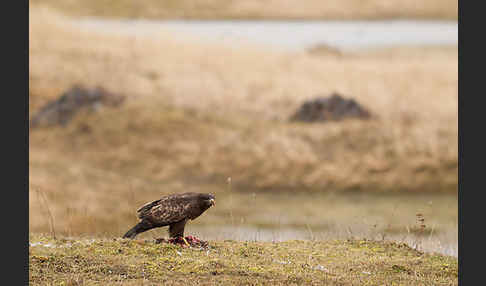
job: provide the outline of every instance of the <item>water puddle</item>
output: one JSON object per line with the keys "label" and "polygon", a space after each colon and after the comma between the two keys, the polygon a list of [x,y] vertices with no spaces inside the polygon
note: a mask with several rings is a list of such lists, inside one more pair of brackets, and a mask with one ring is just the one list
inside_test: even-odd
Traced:
{"label": "water puddle", "polygon": [[235,21],[231,20],[217,21],[171,20],[111,20],[92,18],[87,18],[73,22],[83,28],[110,33],[140,36],[150,36],[161,31],[169,31],[181,35],[213,42],[215,41],[228,44],[248,43],[259,44],[287,50],[298,50],[323,44],[335,48],[352,50],[356,49],[402,45],[456,45],[458,41],[458,21],[426,21],[404,20],[368,21]]}
{"label": "water puddle", "polygon": [[367,232],[350,228],[345,228],[338,230],[311,232],[311,230],[302,230],[291,228],[279,228],[271,229],[242,226],[200,227],[196,226],[192,226],[186,230],[189,234],[208,240],[227,240],[250,241],[273,241],[278,242],[292,240],[322,240],[345,239],[353,238],[357,239],[384,240],[405,243],[412,247],[425,252],[434,252],[452,256],[458,257],[458,243],[457,232],[452,230],[441,234],[419,236],[411,234],[398,234],[382,236],[380,233]]}

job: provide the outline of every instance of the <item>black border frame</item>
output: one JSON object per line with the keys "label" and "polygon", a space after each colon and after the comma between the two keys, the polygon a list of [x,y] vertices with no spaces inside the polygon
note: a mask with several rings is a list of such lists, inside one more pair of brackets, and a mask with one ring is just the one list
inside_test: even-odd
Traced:
{"label": "black border frame", "polygon": [[3,106],[3,153],[7,155],[4,164],[3,179],[7,181],[3,186],[2,206],[3,228],[2,237],[3,247],[6,251],[3,256],[7,266],[2,272],[8,276],[2,279],[6,284],[29,285],[29,225],[28,221],[29,207],[29,194],[28,190],[29,182],[29,108],[28,104],[29,100],[29,0],[5,2],[3,8],[3,39],[2,43],[3,55],[3,82],[6,86],[3,93],[4,102]]}

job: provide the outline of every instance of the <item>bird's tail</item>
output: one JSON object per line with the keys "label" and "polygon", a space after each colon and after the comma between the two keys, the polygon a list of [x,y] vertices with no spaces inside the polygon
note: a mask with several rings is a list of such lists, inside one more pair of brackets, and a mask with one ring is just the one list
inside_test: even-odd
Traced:
{"label": "bird's tail", "polygon": [[151,226],[143,222],[140,222],[128,231],[123,237],[124,238],[128,238],[132,239],[136,237],[135,236],[152,228]]}

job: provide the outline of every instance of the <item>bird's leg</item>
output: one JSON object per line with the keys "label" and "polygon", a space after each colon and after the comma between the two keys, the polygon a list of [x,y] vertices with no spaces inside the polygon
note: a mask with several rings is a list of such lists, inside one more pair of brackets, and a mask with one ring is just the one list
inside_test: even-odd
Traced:
{"label": "bird's leg", "polygon": [[187,246],[190,246],[186,239],[184,237],[184,228],[187,221],[188,220],[183,220],[176,223],[171,224],[169,227],[169,236],[173,238],[176,238],[181,237],[184,242]]}

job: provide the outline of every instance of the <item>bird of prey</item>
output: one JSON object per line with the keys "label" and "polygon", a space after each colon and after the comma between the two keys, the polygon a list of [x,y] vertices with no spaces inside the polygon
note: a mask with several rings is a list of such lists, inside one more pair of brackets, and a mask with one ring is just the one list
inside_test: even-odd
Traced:
{"label": "bird of prey", "polygon": [[148,230],[159,227],[169,226],[169,237],[174,238],[181,237],[184,241],[184,230],[186,222],[195,219],[212,206],[215,205],[215,198],[213,194],[197,193],[190,193],[174,194],[162,197],[161,199],[145,204],[137,210],[138,217],[141,221],[127,232],[123,237],[132,239],[137,235]]}

